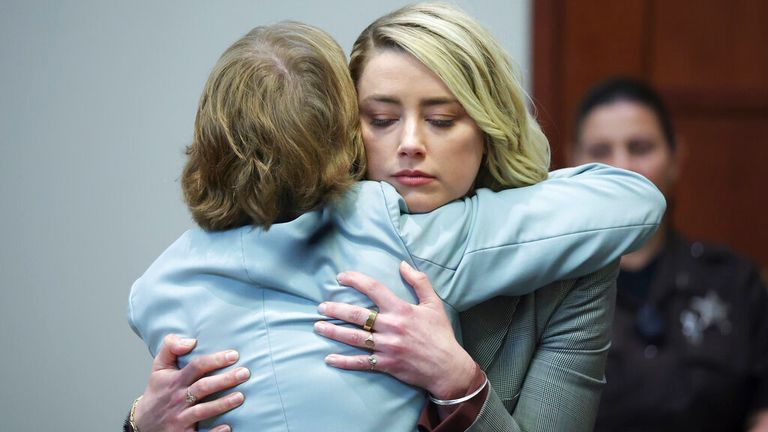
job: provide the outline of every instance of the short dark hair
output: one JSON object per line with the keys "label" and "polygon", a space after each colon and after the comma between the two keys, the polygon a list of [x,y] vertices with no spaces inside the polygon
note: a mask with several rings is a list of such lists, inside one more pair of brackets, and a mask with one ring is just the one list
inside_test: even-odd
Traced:
{"label": "short dark hair", "polygon": [[574,142],[578,143],[578,139],[585,119],[596,107],[622,101],[633,102],[646,106],[655,114],[670,150],[674,151],[676,146],[675,135],[671,117],[660,95],[644,82],[626,77],[616,77],[601,82],[590,89],[582,99],[578,107],[574,130],[575,132]]}

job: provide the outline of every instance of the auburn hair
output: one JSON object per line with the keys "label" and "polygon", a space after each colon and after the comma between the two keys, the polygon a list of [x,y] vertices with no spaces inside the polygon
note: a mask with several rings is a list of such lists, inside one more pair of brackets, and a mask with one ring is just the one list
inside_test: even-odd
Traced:
{"label": "auburn hair", "polygon": [[254,28],[225,51],[211,72],[200,100],[195,122],[193,141],[186,151],[187,159],[182,176],[183,195],[195,222],[207,230],[224,230],[251,224],[267,229],[274,223],[288,221],[337,197],[363,175],[365,168],[365,156],[360,134],[356,96],[342,49],[328,34],[312,26],[294,22],[284,22],[279,24]]}

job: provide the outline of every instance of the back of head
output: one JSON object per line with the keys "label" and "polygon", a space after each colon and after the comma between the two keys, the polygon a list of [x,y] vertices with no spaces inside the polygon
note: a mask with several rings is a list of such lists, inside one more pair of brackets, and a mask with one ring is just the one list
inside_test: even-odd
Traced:
{"label": "back of head", "polygon": [[630,78],[616,77],[602,81],[591,88],[585,95],[579,103],[576,116],[574,142],[578,144],[584,122],[591,112],[596,108],[618,102],[630,102],[645,106],[653,112],[657,119],[662,132],[670,150],[674,151],[676,146],[676,139],[671,117],[659,94],[644,82]]}
{"label": "back of head", "polygon": [[486,136],[487,158],[480,169],[476,185],[496,190],[532,184],[546,178],[549,164],[549,146],[546,138],[526,107],[527,96],[507,54],[489,32],[470,16],[453,6],[439,3],[420,3],[401,8],[376,20],[362,32],[354,44],[350,61],[350,70],[353,81],[358,82],[370,57],[378,50],[400,50],[412,55],[441,78]]}
{"label": "back of head", "polygon": [[273,223],[287,221],[324,204],[345,191],[364,171],[364,152],[360,136],[356,96],[341,48],[328,34],[316,28],[298,23],[287,22],[253,29],[225,51],[210,74],[199,103],[192,144],[187,149],[188,158],[182,176],[184,196],[195,221],[206,230],[222,230],[252,224],[267,228]]}

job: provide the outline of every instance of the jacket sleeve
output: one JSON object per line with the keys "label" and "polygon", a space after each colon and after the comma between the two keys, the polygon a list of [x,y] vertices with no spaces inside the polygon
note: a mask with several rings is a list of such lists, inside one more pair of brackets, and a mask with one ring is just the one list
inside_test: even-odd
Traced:
{"label": "jacket sleeve", "polygon": [[451,203],[430,213],[400,216],[398,228],[416,266],[427,274],[443,300],[461,312],[497,295],[517,296],[527,294],[554,281],[579,277],[604,267],[624,254],[640,247],[656,230],[663,216],[666,206],[663,196],[651,182],[636,173],[600,164],[589,164],[553,172],[549,179],[536,185],[497,192],[481,189],[471,198]]}
{"label": "jacket sleeve", "polygon": [[[605,364],[610,344],[610,329],[613,316],[615,297],[615,280],[619,266],[615,264],[579,279],[556,308],[548,321],[525,376],[519,395],[504,394],[504,388],[510,388],[508,370],[489,376],[495,391],[491,391],[474,423],[466,431],[477,432],[551,431],[556,430],[592,432],[602,389],[605,383],[604,374]],[[515,355],[514,350],[504,349],[502,356]],[[497,360],[497,364],[511,364],[502,358]],[[508,409],[502,399],[507,401]]]}

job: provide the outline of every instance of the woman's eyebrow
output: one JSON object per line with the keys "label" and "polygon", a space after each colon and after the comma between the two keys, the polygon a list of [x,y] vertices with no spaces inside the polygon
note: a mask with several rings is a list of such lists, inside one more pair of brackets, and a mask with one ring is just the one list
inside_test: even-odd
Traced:
{"label": "woman's eyebrow", "polygon": [[458,100],[454,98],[448,97],[438,97],[434,98],[430,98],[420,101],[420,105],[423,107],[426,107],[438,105],[454,104],[458,104]]}
{"label": "woman's eyebrow", "polygon": [[[398,98],[393,96],[380,94],[372,94],[361,100],[360,104],[375,102],[400,105],[402,101]],[[438,105],[457,104],[458,100],[451,97],[436,97],[432,98],[429,98],[419,101],[419,106],[426,107]]]}
{"label": "woman's eyebrow", "polygon": [[376,102],[392,104],[402,104],[398,98],[391,96],[379,94],[373,94],[368,96],[361,100],[361,104],[372,102]]}

